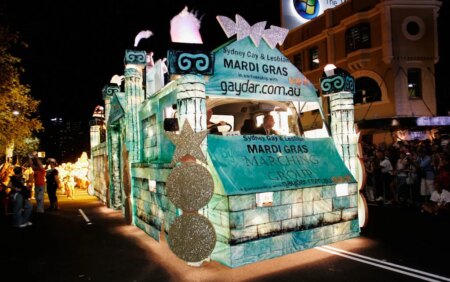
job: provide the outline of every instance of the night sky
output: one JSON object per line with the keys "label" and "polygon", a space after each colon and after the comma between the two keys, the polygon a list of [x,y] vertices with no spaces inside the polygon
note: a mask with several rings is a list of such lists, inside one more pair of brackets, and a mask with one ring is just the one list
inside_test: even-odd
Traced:
{"label": "night sky", "polygon": [[[59,116],[67,120],[82,121],[86,127],[86,138],[81,142],[88,142],[88,122],[96,105],[103,105],[101,90],[115,74],[123,75],[124,69],[123,59],[126,49],[132,49],[135,36],[142,30],[150,30],[155,34],[148,39],[141,40],[138,49],[155,52],[154,60],[166,57],[166,52],[170,43],[170,20],[186,6],[191,10],[195,10],[202,17],[201,34],[206,48],[211,50],[228,41],[224,33],[215,19],[216,15],[224,15],[234,19],[235,14],[240,14],[251,24],[266,20],[267,26],[274,25],[280,26],[280,2],[275,0],[267,1],[245,1],[227,0],[213,1],[209,0],[189,1],[170,0],[160,1],[117,0],[101,1],[77,1],[73,0],[55,1],[3,0],[0,7],[4,12],[4,16],[13,31],[18,31],[30,47],[18,51],[17,55],[23,58],[23,65],[25,69],[24,83],[29,84],[35,98],[42,101],[40,111],[41,119],[46,120],[52,117]],[[441,31],[439,45],[441,61],[436,65],[436,92],[450,93],[449,87],[442,81],[449,76],[449,70],[445,68],[449,59],[444,50],[448,49],[442,39],[445,23],[449,17],[449,2],[444,0],[438,23],[438,30]],[[448,97],[437,102],[442,112],[450,111]]]}
{"label": "night sky", "polygon": [[224,33],[215,19],[216,15],[223,15],[234,19],[235,14],[240,14],[251,24],[266,20],[268,25],[280,25],[279,1],[176,1],[172,0],[158,1],[117,0],[101,1],[78,1],[73,0],[57,1],[41,1],[3,0],[0,4],[4,11],[4,16],[12,31],[18,31],[30,48],[20,50],[16,55],[23,58],[23,65],[25,69],[24,82],[31,87],[32,96],[41,101],[40,114],[45,126],[50,118],[61,117],[65,120],[82,121],[85,128],[85,135],[80,142],[80,148],[89,148],[89,121],[96,105],[104,105],[101,90],[114,74],[123,75],[124,69],[123,59],[126,49],[133,49],[135,36],[142,30],[150,30],[155,34],[151,37],[140,41],[138,49],[155,52],[154,61],[167,56],[167,50],[170,43],[170,20],[187,6],[190,11],[195,10],[202,21],[201,28],[202,39],[206,48],[212,50],[229,40]]}

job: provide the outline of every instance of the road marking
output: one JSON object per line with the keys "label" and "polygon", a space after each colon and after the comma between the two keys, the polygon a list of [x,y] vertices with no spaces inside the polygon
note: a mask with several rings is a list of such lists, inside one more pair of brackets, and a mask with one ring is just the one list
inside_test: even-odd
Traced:
{"label": "road marking", "polygon": [[92,224],[92,222],[90,222],[89,218],[86,216],[82,209],[79,209],[80,214],[82,215],[88,225]]}
{"label": "road marking", "polygon": [[[322,251],[340,256],[353,260],[385,269],[396,272],[413,277],[427,281],[437,282],[444,281],[450,281],[450,279],[446,277],[441,276],[414,269],[391,263],[380,260],[375,259],[365,256],[331,247],[329,246],[321,246],[323,247],[318,247],[314,248]],[[413,272],[424,274],[422,275],[412,273]],[[429,277],[433,277],[442,280],[437,280]],[[427,275],[428,276],[423,276],[423,275]],[[404,270],[400,269],[406,269]]]}

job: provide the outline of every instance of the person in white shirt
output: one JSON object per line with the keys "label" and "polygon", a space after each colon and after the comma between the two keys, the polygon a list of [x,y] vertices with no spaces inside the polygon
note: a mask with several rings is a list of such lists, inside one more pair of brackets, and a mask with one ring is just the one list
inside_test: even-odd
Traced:
{"label": "person in white shirt", "polygon": [[386,156],[385,152],[380,150],[376,152],[377,157],[379,161],[379,165],[381,170],[381,186],[382,196],[377,199],[377,201],[384,201],[385,204],[392,203],[393,198],[392,193],[391,185],[393,177],[392,178],[393,168],[388,156]]}
{"label": "person in white shirt", "polygon": [[450,215],[450,192],[442,187],[445,185],[439,177],[435,179],[435,189],[432,193],[430,197],[430,201],[422,205],[422,211],[430,214],[439,215]]}

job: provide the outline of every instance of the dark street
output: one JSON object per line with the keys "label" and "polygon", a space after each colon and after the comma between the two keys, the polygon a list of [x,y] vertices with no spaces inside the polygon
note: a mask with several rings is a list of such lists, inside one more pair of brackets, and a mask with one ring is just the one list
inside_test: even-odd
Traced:
{"label": "dark street", "polygon": [[213,261],[206,263],[201,267],[191,267],[174,255],[163,240],[160,245],[135,226],[127,226],[120,211],[114,211],[106,207],[94,197],[88,196],[85,191],[77,189],[75,200],[68,200],[65,195],[59,195],[60,211],[32,215],[33,226],[22,228],[14,228],[2,225],[0,234],[2,243],[0,261],[2,268],[14,276],[9,278],[2,277],[2,281],[91,281],[384,281],[450,281],[450,271],[446,257],[450,250],[448,239],[450,234],[447,219],[423,215],[418,209],[394,206],[369,206],[369,225],[362,229],[360,237],[237,268],[231,269]]}

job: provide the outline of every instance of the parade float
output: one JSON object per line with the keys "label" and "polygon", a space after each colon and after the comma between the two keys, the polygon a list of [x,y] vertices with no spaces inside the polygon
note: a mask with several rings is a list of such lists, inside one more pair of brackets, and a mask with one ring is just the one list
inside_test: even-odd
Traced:
{"label": "parade float", "polygon": [[[321,82],[324,93],[330,96],[332,123],[326,122],[317,89],[275,46],[283,43],[287,30],[274,26],[266,27],[266,21],[251,25],[237,14],[235,20],[222,16],[216,17],[227,37],[234,38],[212,51],[203,50],[201,37],[189,44],[183,39],[178,40],[175,31],[171,32],[173,43],[165,58],[154,61],[151,52],[133,48],[125,51],[125,68],[123,76],[115,75],[102,91],[105,104],[104,120],[95,119],[91,124],[92,192],[110,208],[122,211],[128,223],[137,226],[158,242],[165,237],[171,250],[180,258],[192,265],[201,265],[202,261],[212,259],[230,267],[237,267],[358,236],[366,218],[365,201],[360,193],[363,177],[353,120],[353,105],[351,97],[355,85],[351,77],[340,74],[325,76]],[[248,119],[260,126],[266,114],[272,114],[278,135],[241,134],[240,129]],[[215,134],[210,134],[207,129],[207,112],[213,110],[212,120],[224,121]],[[181,18],[194,16],[185,9],[171,23]],[[102,130],[106,131],[105,142],[100,139]],[[145,31],[144,36],[151,36],[151,31]]]}

